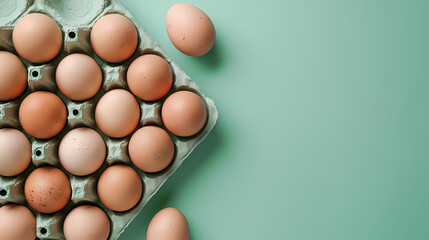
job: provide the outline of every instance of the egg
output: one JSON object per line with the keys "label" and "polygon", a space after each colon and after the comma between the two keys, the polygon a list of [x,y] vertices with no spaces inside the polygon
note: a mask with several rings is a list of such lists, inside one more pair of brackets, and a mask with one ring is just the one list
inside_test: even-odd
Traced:
{"label": "egg", "polygon": [[125,16],[118,14],[109,14],[100,18],[94,25],[91,31],[90,38],[91,44],[96,54],[105,61],[115,63],[124,61],[131,57],[137,48],[138,40],[138,33],[133,23]]}
{"label": "egg", "polygon": [[30,206],[41,213],[47,213],[47,214],[56,212],[64,208],[70,200],[71,194],[71,187],[70,182],[66,174],[58,168],[47,166],[35,169],[28,177],[25,182],[24,191],[25,198]]}
{"label": "egg", "polygon": [[146,172],[158,172],[166,168],[171,162],[173,158],[175,150],[173,141],[168,133],[163,129],[159,127],[153,126],[146,126],[136,131],[131,138],[128,146],[130,158],[135,165],[140,169]]}
{"label": "egg", "polygon": [[145,101],[154,101],[159,99],[163,97],[167,94],[171,87],[173,82],[173,74],[171,69],[169,65],[162,57],[152,54],[147,54],[142,56],[141,56],[132,62],[128,69],[127,74],[127,82],[130,89],[133,94],[139,98]]}
{"label": "egg", "polygon": [[14,176],[19,174],[25,171],[31,162],[31,144],[29,140],[23,133],[16,129],[8,128],[0,129],[0,175],[5,176]]}
{"label": "egg", "polygon": [[196,94],[192,92],[188,91],[178,91],[169,96],[164,103],[162,107],[162,120],[165,126],[169,131],[178,136],[185,137],[191,136],[197,133],[204,127],[207,117],[207,110],[204,101]]}
{"label": "egg", "polygon": [[0,240],[32,240],[36,239],[36,219],[33,213],[26,207],[21,205],[13,204],[9,204],[0,208]]}
{"label": "egg", "polygon": [[135,206],[139,201],[141,197],[143,190],[143,185],[141,180],[139,176],[134,169],[126,165],[114,165],[107,168],[101,175],[98,181],[97,188],[97,192],[101,202],[108,208],[114,211],[122,212],[129,210]]}
{"label": "egg", "polygon": [[60,52],[62,45],[62,33],[60,28],[54,20],[45,14],[37,13],[31,13],[26,15],[17,22],[12,33],[12,39],[14,47],[20,56],[29,61],[35,63],[45,63],[55,58]]}
{"label": "egg", "polygon": [[95,114],[95,120],[98,127],[103,133],[111,137],[118,138],[124,137],[130,134],[137,126],[139,122],[140,116],[140,108],[137,101],[131,93],[125,90],[121,89],[116,89],[108,92],[100,99],[96,107]]}
{"label": "egg", "polygon": [[94,59],[84,54],[76,53],[67,56],[60,62],[56,70],[56,82],[59,89],[66,97],[72,100],[79,101],[87,100],[95,95],[99,90],[102,83],[102,73],[99,66]]}
{"label": "egg", "polygon": [[64,235],[67,240],[105,240],[108,238],[110,231],[110,222],[108,217],[104,211],[99,208],[95,206],[89,205],[84,205],[74,208],[66,217],[63,226]]}
{"label": "egg", "polygon": [[67,119],[67,110],[65,105],[59,97],[51,92],[43,91],[36,92],[33,92],[24,99],[19,108],[19,120],[23,129],[29,134],[35,138],[44,139],[50,138],[56,136],[65,126]]}
{"label": "egg", "polygon": [[65,135],[60,143],[58,152],[60,161],[63,167],[69,172],[75,175],[82,176],[91,174],[98,170],[104,161],[106,154],[106,147],[103,139],[96,131],[85,127],[80,127],[72,130]]}
{"label": "egg", "polygon": [[166,26],[168,35],[171,41],[176,48],[183,53],[192,56],[201,56],[209,52],[214,44],[216,35],[214,26],[210,18],[200,9],[192,5],[183,3],[179,3],[171,7],[167,13],[166,20]]}
{"label": "egg", "polygon": [[20,96],[25,90],[27,86],[27,70],[25,66],[18,57],[11,53],[6,51],[0,51],[0,101],[8,101],[16,98]]}
{"label": "egg", "polygon": [[147,231],[147,240],[189,240],[189,228],[188,223],[184,215],[177,209],[172,207],[168,207],[160,211],[154,216],[149,224]]}

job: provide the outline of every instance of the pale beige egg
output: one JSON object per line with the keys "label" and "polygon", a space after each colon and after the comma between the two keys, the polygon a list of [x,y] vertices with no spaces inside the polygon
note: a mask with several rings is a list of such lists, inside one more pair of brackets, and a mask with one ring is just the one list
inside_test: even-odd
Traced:
{"label": "pale beige egg", "polygon": [[25,171],[31,162],[31,144],[29,140],[23,133],[16,129],[8,128],[0,129],[0,175],[5,176],[14,176],[19,174]]}
{"label": "pale beige egg", "polygon": [[106,154],[106,147],[103,139],[95,130],[84,127],[71,130],[64,136],[60,143],[58,152],[60,161],[63,167],[69,172],[75,175],[82,176],[91,174],[98,170],[104,161]]}
{"label": "pale beige egg", "polygon": [[94,96],[99,90],[102,83],[102,72],[95,60],[87,55],[79,53],[69,55],[61,60],[56,70],[56,82],[59,89],[66,97],[72,100],[81,101],[86,100]]}
{"label": "pale beige egg", "polygon": [[128,135],[137,127],[140,117],[140,108],[137,101],[133,95],[129,92],[125,90],[121,89],[116,89],[108,92],[100,99],[96,107],[95,113],[95,117],[96,123],[99,129],[105,134],[111,137],[118,138],[124,137]]}

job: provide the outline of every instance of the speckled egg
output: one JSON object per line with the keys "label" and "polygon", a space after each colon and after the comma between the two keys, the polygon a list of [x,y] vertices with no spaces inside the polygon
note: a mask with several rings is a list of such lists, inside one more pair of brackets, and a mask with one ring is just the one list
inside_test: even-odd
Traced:
{"label": "speckled egg", "polygon": [[71,184],[66,174],[58,168],[52,167],[40,167],[33,171],[26,180],[24,190],[25,198],[31,207],[42,213],[54,213],[64,208],[69,201],[71,196]]}

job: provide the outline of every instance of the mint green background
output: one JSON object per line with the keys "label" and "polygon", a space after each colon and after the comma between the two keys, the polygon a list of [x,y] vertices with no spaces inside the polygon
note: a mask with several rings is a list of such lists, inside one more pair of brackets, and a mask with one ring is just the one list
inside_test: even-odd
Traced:
{"label": "mint green background", "polygon": [[429,239],[429,0],[282,0],[248,1],[244,0],[186,1],[201,8],[213,19],[217,32],[216,47],[207,55],[200,58],[188,57],[177,51],[169,41],[165,28],[165,13],[176,2],[169,0],[146,1],[120,0],[137,21],[216,103],[219,111],[219,120],[213,131],[191,155],[136,218],[120,239],[125,240],[144,240],[149,221],[157,211],[170,205],[181,210],[189,220],[192,240],[314,239],[341,240],[386,239],[390,240]]}

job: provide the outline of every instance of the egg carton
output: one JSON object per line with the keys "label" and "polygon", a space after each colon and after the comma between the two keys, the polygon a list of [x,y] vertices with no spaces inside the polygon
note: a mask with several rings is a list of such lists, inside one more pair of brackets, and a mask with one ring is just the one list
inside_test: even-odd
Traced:
{"label": "egg carton", "polygon": [[[28,13],[37,12],[43,13],[53,18],[61,28],[63,35],[63,45],[60,53],[56,58],[45,64],[34,64],[20,58],[28,69],[28,86],[26,91],[17,99],[7,102],[0,102],[0,128],[15,128],[25,133],[30,140],[32,147],[32,162],[26,171],[16,177],[6,177],[0,176],[0,206],[12,203],[22,204],[32,210],[36,217],[37,223],[36,231],[38,239],[64,239],[62,227],[66,215],[77,206],[85,204],[97,205],[105,211],[109,217],[111,224],[109,239],[116,239],[175,170],[181,165],[184,160],[212,129],[217,119],[218,115],[214,102],[204,94],[201,90],[168,56],[160,47],[136,22],[128,11],[115,0],[97,0],[93,1],[81,0],[66,1],[48,0],[18,0],[14,1],[1,1],[0,6],[0,50],[12,52],[17,55],[12,43],[12,32],[15,22]],[[102,133],[96,126],[94,118],[95,107],[100,98],[108,91],[115,89],[125,89],[129,91],[126,81],[126,72],[129,66],[137,57],[149,53],[159,55],[169,63],[174,75],[173,86],[167,96],[155,102],[146,102],[136,98],[141,108],[141,118],[138,126],[130,136],[122,138],[111,138]],[[130,138],[135,131],[145,125],[156,125],[165,129],[161,119],[161,110],[162,104],[166,97],[179,90],[189,90],[199,95],[205,102],[208,112],[207,122],[202,130],[194,136],[188,137],[178,137],[170,133],[175,145],[175,155],[171,164],[164,170],[158,173],[146,173],[136,168],[130,160],[127,149]],[[32,92],[41,90],[53,92],[59,96],[67,106],[68,114],[68,120],[64,129],[54,138],[43,140],[33,138],[24,132],[18,120],[18,111],[20,103]],[[95,22],[101,17],[110,13],[117,13],[128,17],[134,24],[138,31],[139,43],[136,52],[127,60],[118,64],[106,62],[99,58],[91,48],[90,39],[90,31]],[[81,177],[70,174],[62,167],[58,157],[58,147],[63,136],[72,129],[79,127],[88,127],[96,130],[103,138],[107,147],[106,159],[98,171],[88,176]],[[48,165],[54,166],[63,170],[69,177],[72,188],[72,196],[65,208],[55,214],[44,214],[36,211],[29,206],[24,197],[24,183],[29,174],[38,167]],[[102,70],[103,76],[103,83],[98,93],[88,101],[78,102],[66,98],[58,89],[55,82],[55,75],[56,67],[63,58],[72,53],[84,53],[96,60]],[[133,208],[125,212],[117,212],[107,209],[99,200],[96,189],[97,181],[101,174],[107,167],[119,163],[126,164],[134,168],[141,178],[144,186],[143,194],[138,204]]]}

